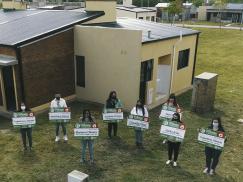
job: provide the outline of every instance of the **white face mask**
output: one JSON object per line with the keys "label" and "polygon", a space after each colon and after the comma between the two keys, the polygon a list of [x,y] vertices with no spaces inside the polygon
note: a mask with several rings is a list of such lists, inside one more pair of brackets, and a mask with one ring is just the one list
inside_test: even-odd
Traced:
{"label": "white face mask", "polygon": [[217,131],[219,127],[219,123],[216,121],[217,122],[213,121],[213,130],[216,131]]}
{"label": "white face mask", "polygon": [[26,107],[27,106],[22,105],[24,106],[21,106],[21,110],[24,111],[25,111]]}

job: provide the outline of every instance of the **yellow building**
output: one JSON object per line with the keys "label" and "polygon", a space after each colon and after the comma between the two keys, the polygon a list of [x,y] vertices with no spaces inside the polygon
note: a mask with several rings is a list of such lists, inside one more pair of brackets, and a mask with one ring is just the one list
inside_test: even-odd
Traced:
{"label": "yellow building", "polygon": [[[86,23],[86,25],[76,25],[74,29],[75,72],[76,97],[81,100],[86,100],[99,103],[104,103],[108,96],[110,90],[116,90],[120,99],[122,100],[126,109],[133,107],[139,97],[143,99],[150,109],[164,102],[168,97],[170,93],[174,93],[179,94],[191,88],[194,73],[199,32],[193,30],[151,22],[129,18],[119,18],[111,20],[115,16],[113,11],[107,12],[99,23],[98,19]],[[106,8],[110,10],[114,7],[114,1],[92,1],[92,10],[99,10],[94,7],[101,7],[103,3],[106,3]],[[85,5],[88,8],[89,3]]]}

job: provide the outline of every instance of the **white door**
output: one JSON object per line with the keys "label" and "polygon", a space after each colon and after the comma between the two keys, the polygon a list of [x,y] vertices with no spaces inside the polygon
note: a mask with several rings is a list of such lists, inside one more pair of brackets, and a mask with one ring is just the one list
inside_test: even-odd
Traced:
{"label": "white door", "polygon": [[171,72],[171,65],[158,65],[157,80],[157,94],[162,95],[169,95],[170,86]]}

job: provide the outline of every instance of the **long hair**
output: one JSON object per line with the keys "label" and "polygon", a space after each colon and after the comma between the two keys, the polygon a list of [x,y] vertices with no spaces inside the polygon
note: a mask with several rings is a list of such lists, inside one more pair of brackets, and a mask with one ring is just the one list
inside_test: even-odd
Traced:
{"label": "long hair", "polygon": [[[176,113],[173,114],[172,122],[173,121],[175,121],[179,123],[180,122],[181,124],[182,121],[180,119],[180,114],[176,112]],[[174,116],[178,117],[176,118],[178,119],[174,119]]]}
{"label": "long hair", "polygon": [[173,104],[176,108],[178,104],[177,103],[176,97],[174,93],[172,93],[171,95],[170,93],[169,99],[168,97],[167,103],[169,103],[169,100],[171,99],[175,100],[173,102]]}
{"label": "long hair", "polygon": [[[112,91],[109,93],[109,97],[108,97],[107,101],[110,101],[112,99],[112,95],[115,93],[117,95],[116,91],[112,90],[114,91]],[[117,98],[116,99],[117,101]]]}
{"label": "long hair", "polygon": [[93,122],[93,120],[91,116],[90,110],[89,109],[85,109],[84,111],[83,109],[83,116],[82,121],[85,121],[86,116],[85,118],[85,113],[88,112],[88,118],[90,122]]}
{"label": "long hair", "polygon": [[220,117],[213,117],[211,121],[210,127],[213,128],[213,121],[216,120],[218,121],[219,125],[219,127],[218,125],[219,129],[224,128],[222,126],[222,122]]}
{"label": "long hair", "polygon": [[139,109],[138,105],[139,101],[141,103],[141,107],[143,115],[144,117],[145,113],[144,105],[142,101],[142,100],[139,99],[137,102],[136,107],[136,113],[138,113],[138,107]]}

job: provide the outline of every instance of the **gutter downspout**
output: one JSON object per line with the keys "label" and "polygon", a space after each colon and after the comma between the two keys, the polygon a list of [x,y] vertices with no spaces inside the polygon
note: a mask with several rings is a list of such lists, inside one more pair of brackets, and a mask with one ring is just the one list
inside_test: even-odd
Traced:
{"label": "gutter downspout", "polygon": [[21,97],[20,98],[21,102],[24,102],[26,105],[25,100],[26,102],[25,96],[24,83],[23,74],[22,59],[20,47],[16,47],[15,49],[16,49],[17,58],[19,67],[19,73],[20,85],[21,95],[20,93]]}
{"label": "gutter downspout", "polygon": [[192,85],[194,81],[195,71],[196,61],[197,57],[198,43],[199,37],[199,33],[197,34],[196,43],[195,51],[194,55],[195,53],[194,58],[193,70],[191,83]]}
{"label": "gutter downspout", "polygon": [[182,40],[182,31],[180,31],[180,39],[176,42],[175,43],[173,46],[173,54],[172,61],[171,74],[171,78],[170,85],[169,94],[173,93],[171,92],[173,84],[174,72],[174,68],[175,58],[176,48],[177,44],[181,42]]}

